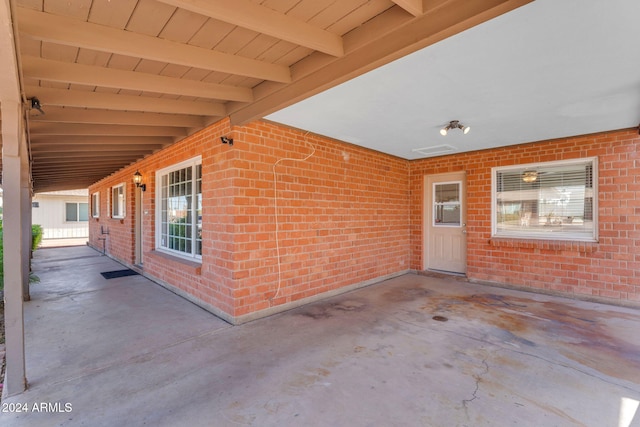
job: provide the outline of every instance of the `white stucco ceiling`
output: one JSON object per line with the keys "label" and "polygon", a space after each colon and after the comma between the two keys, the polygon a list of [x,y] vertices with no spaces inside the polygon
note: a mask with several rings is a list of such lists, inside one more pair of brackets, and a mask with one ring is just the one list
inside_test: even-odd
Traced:
{"label": "white stucco ceiling", "polygon": [[[271,115],[267,119],[278,122],[408,159],[427,157],[442,151],[460,152],[638,126],[640,116],[640,0],[538,0],[518,9]],[[438,131],[451,120],[459,120],[472,128],[468,135],[455,129],[442,137]],[[415,149],[425,149],[429,154],[420,153]]]}

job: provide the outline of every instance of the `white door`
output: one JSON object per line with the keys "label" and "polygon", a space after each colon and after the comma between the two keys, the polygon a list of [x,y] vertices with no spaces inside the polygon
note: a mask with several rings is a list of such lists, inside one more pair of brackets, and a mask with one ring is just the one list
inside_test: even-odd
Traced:
{"label": "white door", "polygon": [[424,197],[424,251],[425,269],[457,273],[466,273],[466,209],[465,190],[466,176],[464,172],[425,176]]}

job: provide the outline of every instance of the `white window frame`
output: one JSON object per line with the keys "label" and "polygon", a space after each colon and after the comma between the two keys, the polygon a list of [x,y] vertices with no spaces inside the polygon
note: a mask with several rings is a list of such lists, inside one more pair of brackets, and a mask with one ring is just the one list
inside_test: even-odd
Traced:
{"label": "white window frame", "polygon": [[[491,237],[496,238],[531,239],[594,242],[598,242],[598,166],[597,157],[590,157],[567,160],[526,164],[492,168],[491,191],[491,222],[492,226]],[[590,235],[586,235],[586,233],[572,233],[569,231],[563,231],[555,232],[553,227],[539,232],[528,231],[515,229],[498,231],[498,222],[497,180],[499,172],[519,171],[523,172],[533,170],[543,170],[549,168],[574,165],[591,163],[592,167],[592,185],[591,189],[592,195],[592,229]]]}
{"label": "white window frame", "polygon": [[[89,217],[88,212],[89,206],[87,202],[69,201],[65,201],[64,204],[65,209],[64,222],[69,224],[74,223],[72,224],[88,222],[89,221]],[[71,204],[75,205],[76,219],[77,220],[69,220],[67,216],[67,205],[69,205]],[[87,205],[87,219],[85,220],[80,219],[80,205],[83,204]]]}
{"label": "white window frame", "polygon": [[111,188],[111,212],[112,218],[117,219],[121,219],[125,218],[126,214],[126,183],[123,182]]}
{"label": "white window frame", "polygon": [[91,217],[94,218],[99,218],[100,214],[100,192],[96,192],[91,195]]}
{"label": "white window frame", "polygon": [[[200,155],[196,157],[156,171],[155,179],[156,185],[156,222],[155,245],[156,250],[193,261],[202,262],[202,254],[197,254],[197,242],[195,236],[192,236],[191,253],[189,253],[168,248],[168,242],[163,242],[162,200],[163,192],[163,176],[167,175],[172,172],[190,167],[193,167],[192,181],[193,195],[197,194],[196,187],[195,169],[199,164],[202,169],[202,159]],[[197,206],[197,197],[192,197],[192,208],[193,215],[192,230],[197,230],[198,221]]]}

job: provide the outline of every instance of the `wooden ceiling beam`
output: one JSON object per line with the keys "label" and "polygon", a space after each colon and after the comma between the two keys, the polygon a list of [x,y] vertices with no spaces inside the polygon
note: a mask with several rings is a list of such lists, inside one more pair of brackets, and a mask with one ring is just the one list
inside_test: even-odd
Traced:
{"label": "wooden ceiling beam", "polygon": [[25,77],[48,81],[121,89],[140,91],[223,100],[229,100],[245,102],[253,102],[253,95],[252,90],[248,88],[209,83],[199,81],[162,76],[145,73],[71,63],[44,59],[31,56],[22,56],[23,72]]}
{"label": "wooden ceiling beam", "polygon": [[41,177],[54,175],[56,171],[73,173],[77,171],[84,178],[88,175],[96,175],[97,172],[103,175],[91,180],[93,181],[97,180],[118,170],[132,163],[133,160],[129,161],[123,160],[102,163],[98,168],[88,168],[84,165],[88,164],[86,159],[83,163],[74,163],[50,165],[42,165],[42,169],[33,168],[34,175]]}
{"label": "wooden ceiling beam", "polygon": [[95,176],[90,177],[84,176],[83,177],[77,176],[73,176],[71,177],[65,177],[61,179],[42,178],[38,180],[43,182],[37,184],[37,189],[33,192],[37,194],[50,191],[73,190],[71,189],[86,188],[101,179]]}
{"label": "wooden ceiling beam", "polygon": [[56,159],[41,159],[38,161],[33,163],[33,168],[41,168],[59,165],[70,165],[74,164],[81,167],[84,165],[89,166],[93,166],[99,163],[102,167],[103,166],[115,163],[119,164],[123,162],[132,162],[131,158],[113,157],[108,156],[97,158],[84,155],[86,157],[78,157],[68,158],[68,157]]}
{"label": "wooden ceiling beam", "polygon": [[34,192],[36,194],[51,191],[69,190],[88,187],[99,180],[99,178],[94,179],[93,177],[81,177],[75,176],[70,179],[66,178],[61,180],[45,179],[39,179],[43,183],[38,183]]}
{"label": "wooden ceiling beam", "polygon": [[[63,151],[52,153],[54,152],[38,152],[37,157],[34,158],[34,161],[39,164],[56,161],[62,156],[66,159],[75,159],[86,158],[95,160],[96,158],[103,159],[112,159],[110,160],[118,159],[123,160],[130,159],[134,152],[124,152],[101,150],[95,149],[97,150],[85,151]],[[140,153],[149,152],[152,150],[140,150]]]}
{"label": "wooden ceiling beam", "polygon": [[188,115],[180,114],[170,114],[154,113],[131,111],[119,111],[96,109],[88,109],[69,107],[46,106],[46,114],[33,113],[29,118],[30,123],[38,122],[75,123],[98,124],[126,125],[147,126],[171,126],[189,128],[200,128],[204,126],[205,120],[203,116]]}
{"label": "wooden ceiling beam", "polygon": [[345,56],[338,58],[331,58],[321,54],[314,53],[292,66],[293,82],[287,85],[276,85],[271,82],[264,82],[254,88],[255,101],[250,104],[228,103],[227,107],[233,125],[242,125],[265,116],[365,73],[399,58],[440,41],[533,1],[529,0],[451,0],[443,4],[436,3],[433,8],[414,18],[407,17],[406,11],[394,6],[343,37],[345,45]]}
{"label": "wooden ceiling beam", "polygon": [[43,156],[48,157],[61,156],[86,153],[93,153],[97,158],[104,153],[122,153],[123,156],[133,156],[139,153],[148,153],[153,152],[162,148],[161,146],[124,146],[120,145],[105,147],[97,145],[84,146],[70,145],[50,146],[33,146],[32,150],[34,161],[36,161]]}
{"label": "wooden ceiling beam", "polygon": [[40,165],[34,162],[32,168],[33,171],[52,170],[53,173],[57,168],[64,169],[64,167],[70,167],[74,165],[77,169],[87,171],[110,169],[115,165],[123,165],[131,163],[136,159],[131,159],[129,160],[123,160],[104,162],[99,161],[89,162],[84,161],[84,165],[83,163],[77,164],[77,161],[70,160],[69,162],[60,162],[55,165],[57,165],[55,169],[52,169],[50,165]]}
{"label": "wooden ceiling beam", "polygon": [[83,178],[86,178],[86,174],[88,173],[92,175],[100,175],[101,178],[114,172],[124,166],[119,164],[114,166],[113,165],[105,166],[94,165],[93,168],[89,166],[82,168],[75,167],[74,169],[62,168],[58,174],[56,170],[35,170],[38,174],[39,178],[45,176],[53,179],[70,175],[79,175]]}
{"label": "wooden ceiling beam", "polygon": [[127,164],[132,162],[133,160],[118,158],[109,158],[101,159],[97,162],[88,158],[65,159],[58,161],[40,162],[34,163],[31,170],[48,170],[54,168],[58,170],[65,167],[72,167],[94,169],[90,166],[94,166],[98,163],[103,167],[112,167],[115,165]]}
{"label": "wooden ceiling beam", "polygon": [[99,93],[87,91],[57,89],[34,86],[28,86],[24,89],[28,97],[38,97],[45,111],[47,105],[87,108],[99,108],[111,110],[121,110],[161,113],[172,113],[223,117],[227,114],[224,104],[215,103],[177,100],[140,96],[136,96],[107,93]]}
{"label": "wooden ceiling beam", "polygon": [[94,124],[46,123],[36,122],[30,124],[30,134],[32,137],[36,135],[59,135],[74,136],[78,135],[87,136],[142,136],[183,137],[187,135],[186,129],[182,128],[163,126],[144,126],[122,125]]}
{"label": "wooden ceiling beam", "polygon": [[165,147],[173,143],[173,139],[168,137],[132,136],[93,136],[89,137],[76,135],[65,136],[51,135],[53,136],[33,135],[30,140],[32,148],[47,145],[57,146],[66,145],[102,145],[106,147],[114,146],[118,145],[123,147],[135,145],[145,145]]}
{"label": "wooden ceiling beam", "polygon": [[34,187],[35,185],[34,193],[36,194],[49,191],[56,191],[82,188],[86,188],[101,179],[97,175],[87,176],[82,176],[74,175],[76,176],[64,177],[61,179],[56,179],[53,177],[38,177],[37,182],[34,178]]}
{"label": "wooden ceiling beam", "polygon": [[169,63],[232,74],[285,83],[292,81],[288,67],[219,52],[155,37],[82,21],[66,17],[19,7],[18,11],[18,28],[23,35],[38,40],[76,47]]}
{"label": "wooden ceiling beam", "polygon": [[[337,57],[343,56],[344,52],[342,37],[294,18],[247,0],[158,0],[161,2],[205,16],[229,23],[283,40]],[[404,0],[404,2],[410,3],[410,0]]]}
{"label": "wooden ceiling beam", "polygon": [[419,16],[424,13],[424,9],[423,0],[391,0],[396,4],[409,13],[414,16]]}
{"label": "wooden ceiling beam", "polygon": [[130,163],[121,163],[105,165],[105,166],[94,165],[95,167],[88,166],[84,167],[80,167],[72,165],[67,167],[62,167],[58,169],[52,170],[48,167],[44,170],[41,170],[34,166],[32,171],[40,178],[44,177],[53,178],[61,178],[65,176],[85,176],[83,175],[89,173],[94,176],[98,176],[101,178],[112,173],[117,170],[125,166]]}
{"label": "wooden ceiling beam", "polygon": [[[34,190],[35,194],[47,191],[55,191],[65,189],[70,189],[87,188],[104,177],[110,175],[118,170],[120,168],[103,172],[101,176],[94,174],[67,174],[63,175],[59,178],[54,176],[48,175],[38,176],[33,179],[36,190]],[[72,187],[69,183],[75,183]]]}
{"label": "wooden ceiling beam", "polygon": [[[49,186],[55,182],[66,182],[71,181],[76,182],[81,181],[74,188],[86,188],[98,181],[106,176],[110,175],[126,166],[127,165],[114,165],[107,169],[101,170],[99,175],[90,171],[80,171],[80,173],[74,173],[69,169],[61,171],[60,178],[51,174],[41,174],[35,175],[34,181],[41,181]],[[41,188],[40,184],[37,188]],[[80,185],[81,182],[84,185]]]}

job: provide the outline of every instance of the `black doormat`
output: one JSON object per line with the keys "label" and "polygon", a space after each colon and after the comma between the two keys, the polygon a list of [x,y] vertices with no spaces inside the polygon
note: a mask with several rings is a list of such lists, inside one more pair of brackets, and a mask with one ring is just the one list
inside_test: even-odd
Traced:
{"label": "black doormat", "polygon": [[105,272],[99,273],[106,279],[110,279],[129,276],[138,275],[138,273],[133,270],[129,269],[124,269],[126,270],[120,270]]}

